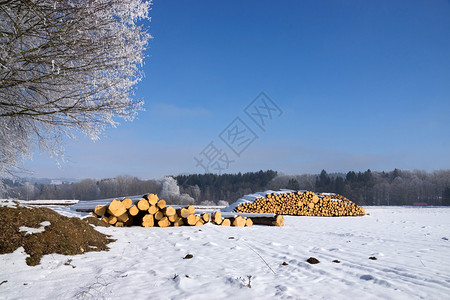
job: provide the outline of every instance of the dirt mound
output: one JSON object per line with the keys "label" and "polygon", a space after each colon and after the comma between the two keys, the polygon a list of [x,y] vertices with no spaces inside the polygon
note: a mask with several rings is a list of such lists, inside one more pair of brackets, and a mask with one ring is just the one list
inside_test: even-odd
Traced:
{"label": "dirt mound", "polygon": [[[70,218],[63,216],[48,208],[0,207],[0,254],[11,253],[15,251],[18,247],[23,247],[25,251],[30,256],[26,258],[27,264],[31,266],[38,265],[43,255],[54,253],[68,255],[82,254],[84,252],[108,250],[107,244],[115,240],[107,238],[108,236],[97,231],[85,220],[77,218]],[[31,228],[42,228],[42,232],[28,233],[24,227]],[[42,222],[51,223],[43,228]]]}

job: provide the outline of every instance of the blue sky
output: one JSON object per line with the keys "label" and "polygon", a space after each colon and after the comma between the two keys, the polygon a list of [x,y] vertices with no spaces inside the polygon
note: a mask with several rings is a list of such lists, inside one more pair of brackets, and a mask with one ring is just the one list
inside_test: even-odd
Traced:
{"label": "blue sky", "polygon": [[[137,87],[136,97],[145,100],[145,109],[134,122],[122,122],[119,127],[107,130],[101,141],[93,142],[84,137],[66,143],[66,161],[60,168],[44,154],[37,153],[24,165],[39,177],[111,177],[123,174],[135,175],[141,178],[157,178],[164,175],[184,173],[202,173],[206,170],[194,160],[204,158],[211,141],[222,158],[226,155],[230,163],[222,166],[221,172],[241,172],[271,169],[291,174],[318,173],[322,168],[332,173],[364,170],[421,169],[429,171],[450,168],[450,0],[365,1],[170,1],[154,0],[148,30],[153,36],[146,53],[145,78]],[[233,128],[236,116],[257,136],[238,157],[219,135]],[[266,118],[263,131],[243,110],[263,91],[282,112]],[[217,164],[211,164],[208,170],[215,172]]]}

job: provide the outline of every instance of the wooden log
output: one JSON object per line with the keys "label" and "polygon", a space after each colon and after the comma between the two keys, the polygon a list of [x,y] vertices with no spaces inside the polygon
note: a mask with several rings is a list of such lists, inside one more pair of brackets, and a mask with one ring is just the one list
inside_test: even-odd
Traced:
{"label": "wooden log", "polygon": [[137,206],[139,210],[143,211],[147,211],[149,209],[150,205],[148,201],[149,200],[143,199],[142,199],[138,201]]}
{"label": "wooden log", "polygon": [[179,226],[183,226],[184,225],[184,221],[183,218],[180,217],[172,224],[177,227]]}
{"label": "wooden log", "polygon": [[185,219],[186,223],[191,226],[193,226],[197,223],[197,219],[195,215],[191,214],[186,218]]}
{"label": "wooden log", "polygon": [[107,210],[107,206],[96,206],[94,210],[94,214],[98,217],[100,217],[104,216]]}
{"label": "wooden log", "polygon": [[258,225],[280,226],[284,226],[284,219],[282,215],[277,215],[273,217],[253,217],[252,220],[253,224]]}
{"label": "wooden log", "polygon": [[230,219],[225,219],[221,222],[221,226],[230,226],[231,224],[231,223]]}
{"label": "wooden log", "polygon": [[193,205],[189,205],[187,208],[187,210],[188,210],[190,214],[195,214],[195,209]]}
{"label": "wooden log", "polygon": [[118,222],[120,222],[124,223],[128,221],[130,217],[128,213],[127,212],[123,214],[122,215],[117,217]]}
{"label": "wooden log", "polygon": [[232,222],[232,226],[239,227],[244,227],[246,223],[245,219],[243,217],[239,216],[238,216],[234,218],[233,218]]}
{"label": "wooden log", "polygon": [[161,227],[168,227],[172,224],[171,223],[168,219],[168,217],[164,217],[158,221],[158,226]]}
{"label": "wooden log", "polygon": [[128,209],[133,205],[133,203],[132,199],[128,198],[124,198],[122,201],[122,202],[127,210]]}
{"label": "wooden log", "polygon": [[222,222],[222,216],[220,211],[217,211],[213,213],[212,220],[214,224],[220,225]]}
{"label": "wooden log", "polygon": [[195,226],[201,226],[205,224],[205,223],[201,217],[197,216],[195,217],[197,217],[196,220],[197,220],[195,224]]}
{"label": "wooden log", "polygon": [[126,209],[123,203],[120,201],[116,199],[114,199],[109,205],[107,211],[110,215],[116,216],[116,217],[121,215],[126,212]]}
{"label": "wooden log", "polygon": [[117,222],[116,222],[114,226],[117,227],[124,227],[124,223],[119,221]]}
{"label": "wooden log", "polygon": [[166,201],[162,199],[158,201],[156,205],[159,209],[164,209],[166,206]]}
{"label": "wooden log", "polygon": [[176,214],[172,216],[168,216],[169,221],[173,223],[175,223],[180,217]]}
{"label": "wooden log", "polygon": [[148,200],[150,205],[156,205],[159,199],[157,195],[151,193],[146,195],[146,199]]}
{"label": "wooden log", "polygon": [[163,211],[164,215],[168,217],[176,215],[176,211],[173,207],[169,206],[168,206],[163,209]]}
{"label": "wooden log", "polygon": [[104,222],[109,224],[109,220],[108,217],[104,217],[100,220],[104,221]]}
{"label": "wooden log", "polygon": [[150,205],[149,209],[148,210],[149,213],[152,214],[156,214],[159,210],[159,208],[155,205]]}
{"label": "wooden log", "polygon": [[138,207],[135,205],[131,206],[128,210],[128,213],[132,216],[136,216],[139,212],[140,211]]}
{"label": "wooden log", "polygon": [[142,219],[141,225],[144,227],[153,227],[154,225],[154,219],[153,215],[149,214],[146,214]]}
{"label": "wooden log", "polygon": [[318,201],[319,203],[319,197],[317,195],[313,195],[312,197],[312,201],[315,205]]}
{"label": "wooden log", "polygon": [[201,215],[202,219],[204,222],[204,223],[208,223],[210,219],[210,217],[209,213],[205,213]]}
{"label": "wooden log", "polygon": [[133,217],[130,216],[128,220],[123,224],[127,227],[133,226],[132,225],[134,224],[134,220]]}
{"label": "wooden log", "polygon": [[187,208],[184,208],[177,210],[177,213],[180,217],[185,218],[186,218],[191,214]]}
{"label": "wooden log", "polygon": [[107,218],[108,219],[108,223],[112,225],[114,225],[117,221],[117,217],[116,217],[112,215]]}
{"label": "wooden log", "polygon": [[253,222],[251,218],[247,218],[246,221],[245,226],[248,227],[253,225]]}
{"label": "wooden log", "polygon": [[157,211],[154,215],[155,220],[159,221],[160,220],[164,217],[164,215],[162,211]]}

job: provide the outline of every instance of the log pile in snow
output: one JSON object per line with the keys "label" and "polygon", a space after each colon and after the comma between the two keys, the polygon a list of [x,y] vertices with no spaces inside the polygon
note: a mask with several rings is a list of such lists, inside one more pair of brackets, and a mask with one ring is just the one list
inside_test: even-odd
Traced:
{"label": "log pile in snow", "polygon": [[208,213],[198,214],[192,205],[181,208],[176,208],[166,205],[166,201],[158,198],[156,194],[147,194],[141,199],[134,203],[129,197],[122,200],[113,199],[108,206],[97,206],[94,210],[94,214],[105,222],[117,227],[126,227],[135,225],[146,227],[159,227],[180,226],[184,225],[189,226],[199,226],[209,222],[217,225],[242,227],[257,224],[280,226],[285,221],[276,221],[274,216],[265,220],[256,220],[256,223],[247,217],[235,215],[231,218],[222,218],[221,212],[214,212],[212,216]]}
{"label": "log pile in snow", "polygon": [[197,215],[193,206],[176,210],[175,208],[166,205],[166,201],[158,198],[156,194],[147,194],[141,199],[134,203],[129,197],[122,200],[113,199],[108,206],[97,206],[94,210],[94,214],[106,222],[117,227],[120,227],[136,225],[146,227],[155,227],[153,226],[163,227],[187,225],[194,226],[203,225],[209,218],[209,214]]}
{"label": "log pile in snow", "polygon": [[254,225],[284,226],[284,220],[283,216],[279,215],[260,215],[256,214],[251,216],[251,217],[246,214],[230,213],[225,213],[226,218],[220,211],[215,211],[211,216],[211,223],[218,225],[225,226],[246,227]]}
{"label": "log pile in snow", "polygon": [[283,215],[316,216],[361,216],[365,214],[364,208],[360,207],[343,196],[334,194],[316,194],[310,191],[290,191],[288,192],[273,192],[258,196],[252,201],[244,201],[234,208],[234,212],[249,213],[271,213]]}

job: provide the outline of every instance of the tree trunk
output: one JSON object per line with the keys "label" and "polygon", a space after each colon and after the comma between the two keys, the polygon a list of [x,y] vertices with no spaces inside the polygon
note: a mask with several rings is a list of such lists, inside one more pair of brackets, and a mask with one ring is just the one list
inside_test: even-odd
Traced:
{"label": "tree trunk", "polygon": [[221,212],[219,211],[217,211],[213,213],[212,220],[213,223],[219,225],[222,223],[222,219]]}
{"label": "tree trunk", "polygon": [[253,224],[258,225],[280,226],[284,226],[284,219],[282,215],[277,215],[273,217],[253,217],[252,220]]}
{"label": "tree trunk", "polygon": [[149,200],[143,199],[142,199],[138,201],[137,206],[139,209],[139,210],[143,211],[147,211],[149,209],[150,205],[148,201]]}
{"label": "tree trunk", "polygon": [[124,205],[121,201],[114,199],[109,205],[107,211],[110,215],[116,216],[116,217],[121,215],[126,212],[126,209]]}
{"label": "tree trunk", "polygon": [[166,206],[166,201],[161,199],[161,200],[158,201],[156,205],[157,205],[159,209],[164,209]]}
{"label": "tree trunk", "polygon": [[132,199],[128,198],[126,198],[122,200],[122,202],[127,210],[128,209],[133,205],[133,203]]}
{"label": "tree trunk", "polygon": [[176,215],[176,210],[172,207],[170,206],[168,206],[163,209],[163,213],[168,217]]}
{"label": "tree trunk", "polygon": [[139,210],[137,206],[135,205],[131,206],[128,210],[128,213],[132,216],[136,216],[139,212]]}
{"label": "tree trunk", "polygon": [[100,217],[104,216],[107,210],[107,206],[96,206],[94,210],[94,214],[98,216],[99,217]]}
{"label": "tree trunk", "polygon": [[233,219],[232,224],[232,226],[239,227],[244,227],[246,223],[246,221],[243,217],[239,216],[237,216],[237,217]]}
{"label": "tree trunk", "polygon": [[153,227],[154,225],[154,219],[153,215],[149,214],[146,214],[142,219],[141,225],[144,227]]}
{"label": "tree trunk", "polygon": [[148,201],[150,205],[156,205],[156,203],[157,203],[159,199],[157,195],[155,194],[149,194],[144,197],[148,200]]}
{"label": "tree trunk", "polygon": [[230,219],[224,219],[221,223],[222,226],[231,226],[231,222]]}
{"label": "tree trunk", "polygon": [[171,223],[168,219],[167,217],[163,217],[162,219],[158,221],[158,226],[161,227],[168,227],[172,224]]}
{"label": "tree trunk", "polygon": [[149,213],[152,214],[156,214],[159,210],[159,208],[155,205],[150,205],[149,209],[148,210]]}

